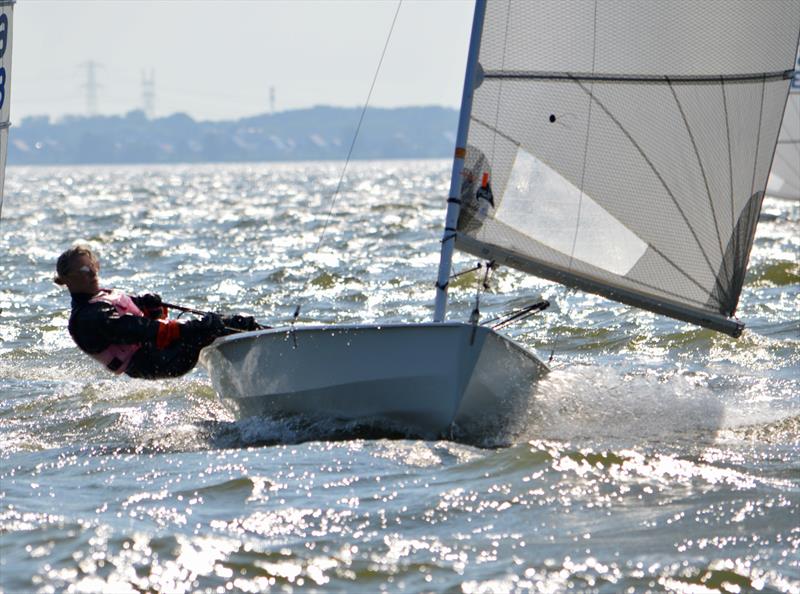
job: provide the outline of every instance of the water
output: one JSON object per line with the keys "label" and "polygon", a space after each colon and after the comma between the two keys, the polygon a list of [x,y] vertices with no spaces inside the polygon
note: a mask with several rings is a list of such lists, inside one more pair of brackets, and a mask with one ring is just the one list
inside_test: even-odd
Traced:
{"label": "water", "polygon": [[[302,301],[301,322],[428,321],[449,166],[445,162],[364,162],[354,165],[316,252],[341,164],[225,165],[170,167],[10,169],[2,223],[0,364],[0,592],[209,592],[242,591],[395,592],[726,591],[800,592],[800,204],[767,200],[739,313],[749,328],[739,341],[505,270],[499,271],[481,305],[488,318],[543,295],[557,305],[508,333],[546,358],[555,347],[554,368],[514,428],[470,440],[433,442],[323,422],[234,418],[217,399],[202,368],[176,381],[149,382],[110,377],[74,347],[66,331],[68,296],[51,282],[56,257],[75,240],[88,241],[100,252],[103,283],[134,291],[158,291],[165,299],[203,309],[252,312],[267,324],[285,322]],[[468,319],[477,279],[468,274],[452,284],[452,318]],[[459,255],[455,268],[467,269],[475,260]]]}

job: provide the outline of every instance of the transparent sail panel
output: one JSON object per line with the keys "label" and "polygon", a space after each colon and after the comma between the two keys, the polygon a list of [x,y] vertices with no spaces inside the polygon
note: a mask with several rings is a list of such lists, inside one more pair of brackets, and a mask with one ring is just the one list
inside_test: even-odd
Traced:
{"label": "transparent sail panel", "polygon": [[786,100],[800,28],[800,4],[791,0],[769,3],[660,1],[545,2],[527,0],[488,2],[481,44],[479,83],[474,93],[463,182],[458,247],[563,282],[702,324],[711,316],[732,316],[737,303]]}
{"label": "transparent sail panel", "polygon": [[10,121],[10,110],[12,35],[13,3],[0,2],[0,198],[4,191],[5,168],[7,157],[8,136]]}
{"label": "transparent sail panel", "polygon": [[631,269],[646,251],[647,244],[589,197],[581,195],[580,190],[568,180],[521,148],[517,153],[503,199],[495,214],[496,220],[527,236],[534,236],[547,247],[619,275],[624,275]]}
{"label": "transparent sail panel", "polygon": [[794,200],[800,200],[800,55],[798,55],[796,66],[796,72],[791,84],[789,96],[771,170],[767,191],[767,195]]}

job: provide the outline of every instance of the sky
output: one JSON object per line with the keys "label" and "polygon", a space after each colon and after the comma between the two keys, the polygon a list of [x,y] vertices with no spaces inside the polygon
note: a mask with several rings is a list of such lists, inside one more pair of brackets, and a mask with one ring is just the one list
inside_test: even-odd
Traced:
{"label": "sky", "polygon": [[[274,88],[275,112],[322,105],[356,107],[364,104],[398,4],[396,0],[18,0],[14,10],[12,90],[12,123],[32,115],[48,115],[56,120],[66,114],[87,114],[89,62],[95,63],[96,114],[121,114],[144,106],[142,76],[154,76],[154,115],[158,117],[182,111],[199,120],[226,120],[270,111],[270,87]],[[403,0],[370,104],[377,107],[437,105],[459,107],[473,7],[473,0]]]}

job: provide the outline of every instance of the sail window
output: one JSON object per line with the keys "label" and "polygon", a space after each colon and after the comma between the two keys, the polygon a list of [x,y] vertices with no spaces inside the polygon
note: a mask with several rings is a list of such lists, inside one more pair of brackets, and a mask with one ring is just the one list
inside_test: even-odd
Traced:
{"label": "sail window", "polygon": [[495,219],[561,253],[618,275],[626,275],[647,250],[647,244],[601,206],[560,174],[520,147],[517,151],[506,189],[495,215]]}

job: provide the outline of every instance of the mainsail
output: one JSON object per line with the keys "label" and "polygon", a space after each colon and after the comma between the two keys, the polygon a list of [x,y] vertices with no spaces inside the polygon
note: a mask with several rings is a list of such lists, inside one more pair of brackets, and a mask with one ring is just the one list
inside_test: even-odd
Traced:
{"label": "mainsail", "polygon": [[13,10],[14,1],[0,1],[0,200],[3,195],[8,142],[8,135],[10,123],[10,91],[12,48],[12,32]]}
{"label": "mainsail", "polygon": [[456,247],[484,258],[633,305],[738,336],[743,325],[731,319],[737,306],[790,84],[800,28],[800,1],[788,0],[769,2],[662,0],[656,3],[630,0],[495,0],[486,3],[463,169]]}
{"label": "mainsail", "polygon": [[797,57],[795,74],[790,87],[790,92],[778,141],[767,188],[767,195],[787,199],[800,200],[800,52]]}

